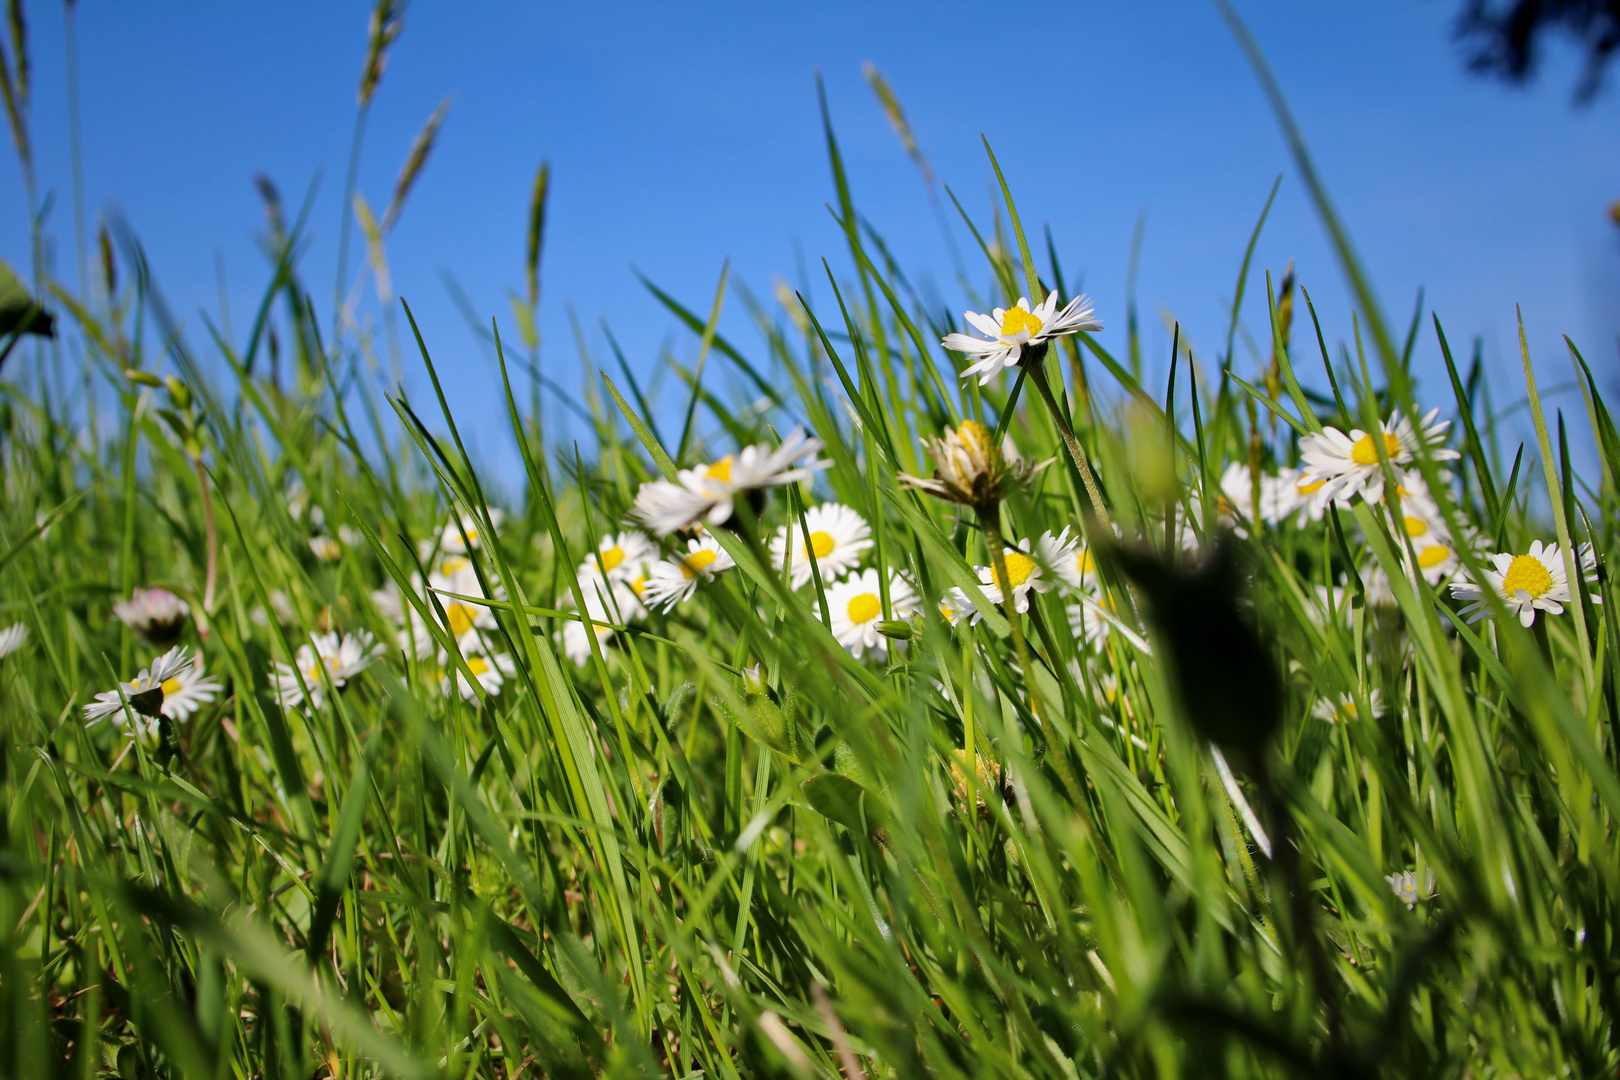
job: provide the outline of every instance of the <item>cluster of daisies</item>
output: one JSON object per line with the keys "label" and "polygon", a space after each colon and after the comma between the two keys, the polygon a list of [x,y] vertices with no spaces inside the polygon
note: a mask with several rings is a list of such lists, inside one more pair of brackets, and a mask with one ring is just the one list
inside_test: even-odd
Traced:
{"label": "cluster of daisies", "polygon": [[[462,515],[447,521],[434,541],[425,541],[417,554],[429,568],[425,580],[420,574],[412,576],[412,589],[421,602],[419,606],[407,602],[392,581],[371,595],[379,611],[396,625],[397,646],[425,664],[430,678],[436,681],[442,693],[470,701],[482,694],[497,696],[516,669],[512,656],[501,648],[500,629],[486,601],[504,599],[498,587],[487,590],[472,557],[484,544],[483,525],[474,515]],[[493,507],[489,512],[489,526],[499,529],[505,515]],[[445,641],[454,641],[459,662],[451,656]]]}

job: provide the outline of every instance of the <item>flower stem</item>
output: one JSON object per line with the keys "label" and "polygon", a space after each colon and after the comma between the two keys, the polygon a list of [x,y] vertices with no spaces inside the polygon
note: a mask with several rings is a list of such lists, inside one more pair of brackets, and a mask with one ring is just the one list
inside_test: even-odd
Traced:
{"label": "flower stem", "polygon": [[207,555],[203,605],[204,620],[199,620],[199,632],[206,636],[206,616],[211,613],[214,603],[217,576],[218,554],[217,530],[207,474],[200,456],[193,458],[201,495],[205,524]]}
{"label": "flower stem", "polygon": [[1058,428],[1091,504],[1091,513],[1107,532],[1111,532],[1111,522],[1098,485],[1074,433],[1070,420],[1058,406],[1048,382],[1044,368],[1046,349],[1042,348],[1037,356],[1032,350],[1024,366]]}
{"label": "flower stem", "polygon": [[1002,604],[1023,673],[1031,710],[1038,717],[1042,716],[1041,704],[1033,676],[1033,666],[1027,642],[1023,633],[1006,565],[1004,550],[1005,545],[999,522],[999,503],[993,502],[975,507],[991,558],[995,580],[1002,594]]}

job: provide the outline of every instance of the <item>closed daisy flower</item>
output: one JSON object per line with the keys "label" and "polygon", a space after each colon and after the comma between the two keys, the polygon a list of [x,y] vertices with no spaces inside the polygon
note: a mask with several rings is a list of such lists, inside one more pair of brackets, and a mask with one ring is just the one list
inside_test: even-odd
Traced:
{"label": "closed daisy flower", "polygon": [[808,479],[819,469],[830,467],[830,462],[814,458],[823,445],[820,440],[807,436],[802,429],[795,429],[775,448],[759,443],[710,463],[679,471],[675,481],[657,480],[642,484],[630,516],[662,537],[701,524],[719,528],[733,517],[736,496],[746,496],[773,487]]}
{"label": "closed daisy flower", "polygon": [[155,659],[148,668],[141,670],[135,678],[113,690],[97,694],[92,702],[83,707],[84,719],[91,722],[112,716],[115,723],[123,724],[124,700],[140,715],[155,718],[163,713],[166,693],[180,688],[179,680],[190,673],[193,663],[184,646],[176,646]]}
{"label": "closed daisy flower", "polygon": [[311,707],[319,709],[324,701],[328,680],[332,689],[341,689],[348,681],[373,663],[383,651],[370,632],[362,630],[351,634],[311,634],[309,643],[300,645],[295,657],[295,666],[276,661],[272,682],[277,698],[284,708],[294,708],[304,700],[306,691]]}
{"label": "closed daisy flower", "polygon": [[[1451,586],[1452,595],[1466,604],[1459,614],[1474,622],[1491,609],[1484,590],[1491,590],[1526,628],[1533,626],[1538,610],[1556,615],[1562,613],[1571,596],[1564,560],[1556,543],[1544,546],[1540,540],[1531,542],[1527,554],[1497,553],[1487,557],[1495,570],[1483,570],[1484,582],[1458,582]],[[1583,572],[1593,567],[1593,555],[1588,545],[1581,550],[1579,559]]]}
{"label": "closed daisy flower", "polygon": [[24,643],[29,633],[28,627],[24,624],[17,623],[0,631],[0,659],[17,651]]}
{"label": "closed daisy flower", "polygon": [[831,581],[858,563],[862,554],[871,547],[870,528],[863,518],[850,507],[836,503],[825,503],[807,509],[802,525],[796,520],[777,530],[770,544],[773,566],[780,571],[784,567],[786,553],[791,550],[792,587],[796,589],[804,586],[812,577],[811,561],[805,545],[805,532],[809,534],[810,548],[824,583]]}
{"label": "closed daisy flower", "polygon": [[1075,297],[1061,311],[1057,310],[1058,293],[1054,290],[1032,311],[1028,297],[1021,297],[1012,308],[996,308],[989,316],[969,311],[964,313],[965,321],[985,338],[954,332],[942,339],[943,348],[972,357],[974,361],[961,373],[963,378],[979,377],[981,385],[987,384],[1000,372],[1018,364],[1026,347],[1040,346],[1057,337],[1084,331],[1101,330],[1102,324],[1095,320],[1090,300],[1085,294]]}
{"label": "closed daisy flower", "polygon": [[[883,617],[878,571],[873,567],[840,581],[826,593],[831,624],[830,630],[837,641],[859,660],[868,650],[879,660],[887,654],[887,640],[878,629]],[[894,619],[905,619],[917,612],[916,595],[910,584],[898,574],[891,573],[889,581],[890,608]]]}
{"label": "closed daisy flower", "polygon": [[[515,664],[509,655],[504,653],[487,654],[469,653],[463,656],[463,660],[479,686],[490,696],[499,694],[506,678],[515,673]],[[442,676],[440,682],[441,691],[447,695],[453,692],[458,693],[463,700],[475,700],[477,693],[460,668],[450,663],[447,655],[441,655]]]}
{"label": "closed daisy flower", "polygon": [[1347,435],[1333,427],[1325,427],[1321,433],[1302,436],[1299,446],[1304,467],[1296,486],[1299,493],[1313,500],[1313,517],[1331,501],[1347,505],[1356,493],[1372,504],[1382,499],[1384,479],[1379,459],[1379,443],[1393,466],[1409,465],[1420,445],[1426,445],[1432,459],[1456,459],[1460,454],[1441,445],[1450,423],[1436,420],[1440,410],[1436,407],[1416,426],[1396,410],[1375,435],[1356,428]]}
{"label": "closed daisy flower", "polygon": [[166,590],[135,588],[129,600],[116,603],[113,609],[115,617],[154,644],[162,646],[171,645],[178,639],[189,615],[189,604]]}
{"label": "closed daisy flower", "polygon": [[648,577],[640,592],[641,598],[649,608],[666,611],[693,595],[700,580],[733,567],[735,563],[712,536],[689,540],[687,554],[652,563],[649,568]]}

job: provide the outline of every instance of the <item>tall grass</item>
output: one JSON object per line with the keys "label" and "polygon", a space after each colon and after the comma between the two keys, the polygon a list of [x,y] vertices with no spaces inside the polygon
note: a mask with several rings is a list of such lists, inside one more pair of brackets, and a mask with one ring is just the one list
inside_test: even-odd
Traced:
{"label": "tall grass", "polygon": [[[939,343],[957,320],[919,301],[853,203],[830,121],[825,133],[850,271],[827,276],[834,303],[769,310],[736,288],[656,290],[700,343],[695,366],[664,360],[681,395],[651,403],[627,364],[579,392],[595,441],[576,450],[547,443],[531,360],[546,182],[537,180],[517,347],[494,327],[524,488],[494,507],[441,393],[431,328],[399,314],[434,394],[416,400],[378,386],[353,323],[323,325],[298,270],[300,220],[282,223],[260,317],[240,340],[216,330],[200,355],[172,327],[134,237],[102,242],[100,285],[35,282],[78,342],[96,405],[73,413],[40,376],[4,383],[0,599],[29,637],[1,661],[0,1072],[15,1077],[614,1076],[1611,1076],[1616,1068],[1617,704],[1620,639],[1612,581],[1620,436],[1572,344],[1602,474],[1576,475],[1562,415],[1546,416],[1523,358],[1537,443],[1510,453],[1482,399],[1480,366],[1457,367],[1437,318],[1449,381],[1420,387],[1337,230],[1361,305],[1356,326],[1322,326],[1305,290],[1241,268],[1273,347],[1259,369],[1228,354],[1180,369],[1159,389],[1083,332],[981,387]],[[643,483],[782,435],[799,423],[824,441],[828,469],[738,511],[711,535],[736,563],[665,614],[602,593],[590,559],[623,529]],[[1405,465],[1378,449],[1390,496],[1278,517],[1249,495],[1290,480],[1303,436],[1423,415],[1418,395],[1450,416],[1451,461],[1425,443]],[[766,552],[772,532],[835,500],[865,519],[881,590],[883,655],[852,656],[830,630],[839,581],[815,571],[801,588]],[[191,717],[143,726],[128,684],[114,720],[86,724],[82,707],[162,652],[111,613],[137,587],[163,587],[190,605],[181,641],[224,686]],[[1006,434],[1024,458],[1055,461],[979,517],[897,479],[933,473],[924,442],[974,419]],[[1536,541],[1595,545],[1596,578],[1569,562],[1571,602],[1524,629],[1498,598],[1470,623],[1449,590]],[[988,535],[1026,542],[1066,528],[1088,538],[1094,577],[1029,595],[1027,611],[992,603]],[[1037,264],[1009,191],[1002,216],[966,225],[983,259],[981,309],[1068,291],[1055,255]],[[345,680],[298,663],[299,646],[327,632],[375,635],[382,655]],[[1427,527],[1452,539],[1454,570],[1411,574],[1420,484]],[[748,304],[762,344],[748,349],[716,332],[724,304]],[[383,5],[365,70],[398,29]],[[376,268],[386,229],[358,218]],[[1231,564],[1234,589],[1190,567]],[[921,598],[909,618],[896,590],[903,579]]]}

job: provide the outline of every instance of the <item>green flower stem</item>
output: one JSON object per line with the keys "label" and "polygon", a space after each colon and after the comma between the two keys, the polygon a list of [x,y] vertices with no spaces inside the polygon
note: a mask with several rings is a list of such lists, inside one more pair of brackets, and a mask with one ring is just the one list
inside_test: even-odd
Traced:
{"label": "green flower stem", "polygon": [[1006,566],[1004,551],[1005,545],[999,522],[999,503],[993,502],[975,506],[990,555],[996,580],[1002,593],[1002,604],[1009,626],[1024,677],[1031,710],[1038,716],[1042,715],[1042,708],[1033,676],[1033,667],[1027,642],[1023,633]]}
{"label": "green flower stem", "polygon": [[1091,513],[1103,528],[1106,536],[1112,533],[1111,522],[1098,485],[1075,435],[1069,419],[1057,403],[1048,382],[1044,368],[1046,349],[1043,345],[1039,350],[1029,350],[1023,363],[1061,434],[1091,504]]}

